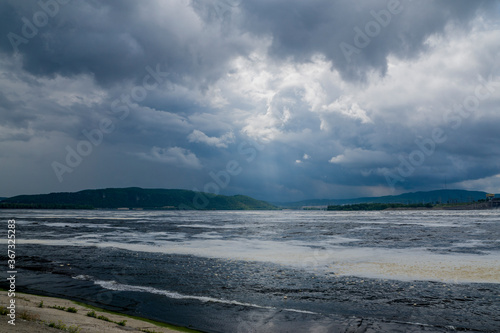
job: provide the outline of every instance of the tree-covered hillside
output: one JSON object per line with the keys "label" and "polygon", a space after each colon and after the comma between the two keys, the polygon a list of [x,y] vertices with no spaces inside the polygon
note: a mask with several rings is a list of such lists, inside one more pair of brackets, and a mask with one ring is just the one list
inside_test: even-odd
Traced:
{"label": "tree-covered hillside", "polygon": [[106,189],[86,190],[74,193],[55,193],[35,195],[21,195],[3,200],[0,204],[0,208],[35,208],[132,208],[155,209],[190,209],[223,210],[258,210],[277,209],[274,205],[242,195],[226,196],[185,190],[163,189],[121,188],[110,188]]}
{"label": "tree-covered hillside", "polygon": [[300,208],[306,206],[317,206],[340,205],[366,203],[391,203],[414,204],[424,203],[439,204],[471,202],[486,198],[486,192],[478,191],[473,191],[450,189],[440,190],[413,192],[405,193],[397,195],[374,197],[364,197],[349,199],[315,199],[296,202],[274,203],[278,206],[286,208]]}

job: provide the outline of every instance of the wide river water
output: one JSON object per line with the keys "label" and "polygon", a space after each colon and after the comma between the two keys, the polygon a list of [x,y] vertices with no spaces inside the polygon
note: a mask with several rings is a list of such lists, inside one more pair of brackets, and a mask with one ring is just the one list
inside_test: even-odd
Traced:
{"label": "wide river water", "polygon": [[[500,332],[500,211],[395,211],[373,212],[285,211],[121,211],[1,210],[0,217],[6,235],[8,219],[16,219],[16,238],[17,290],[21,291],[69,298],[106,308],[210,332],[444,332],[457,331]],[[1,258],[7,265],[5,236]],[[5,277],[0,286],[6,288]]]}

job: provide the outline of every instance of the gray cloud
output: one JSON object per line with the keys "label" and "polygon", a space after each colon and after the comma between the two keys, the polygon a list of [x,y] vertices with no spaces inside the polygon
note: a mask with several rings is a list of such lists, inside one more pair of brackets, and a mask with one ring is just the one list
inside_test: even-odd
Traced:
{"label": "gray cloud", "polygon": [[227,148],[229,144],[234,141],[234,134],[231,132],[225,134],[220,137],[210,137],[201,131],[195,130],[188,136],[188,140],[191,142],[204,143],[210,146],[213,146],[219,148]]}
{"label": "gray cloud", "polygon": [[[70,1],[52,8],[30,37],[27,25],[43,18],[43,8],[35,1],[1,1],[0,7],[0,173],[12,175],[0,182],[5,195],[73,190],[91,187],[128,186],[194,188],[202,189],[233,160],[243,169],[220,192],[230,194],[241,193],[278,201],[319,197],[349,197],[440,187],[443,182],[462,188],[481,189],[487,184],[498,184],[499,140],[500,66],[496,60],[500,50],[499,1],[347,1],[221,0],[199,1]],[[412,159],[420,164],[402,177],[402,163]],[[67,164],[71,149],[82,156],[80,163]],[[428,145],[437,129],[446,139]],[[12,47],[13,33],[26,40]],[[65,165],[58,178],[53,162]],[[399,176],[391,188],[386,175]],[[346,49],[354,52],[346,58]]]}
{"label": "gray cloud", "polygon": [[[73,1],[65,5],[60,5],[57,15],[50,17],[47,24],[37,29],[37,34],[31,38],[26,38],[29,42],[19,44],[17,48],[22,56],[23,68],[34,75],[52,76],[57,75],[70,76],[86,73],[91,74],[99,84],[107,86],[118,83],[123,80],[135,80],[142,77],[146,66],[153,66],[159,63],[167,64],[167,71],[171,73],[171,80],[186,83],[196,79],[193,85],[202,86],[218,78],[224,69],[224,64],[229,58],[246,50],[245,40],[229,36],[224,40],[207,28],[186,1],[175,1],[168,6],[160,2],[150,1],[141,4],[135,1]],[[7,1],[3,3],[0,20],[4,23],[2,31],[11,32],[23,37],[24,17],[33,24],[33,14],[43,11],[36,1],[28,2]],[[3,38],[0,44],[0,50],[11,55],[14,49],[8,38]]]}
{"label": "gray cloud", "polygon": [[198,169],[202,167],[200,162],[196,155],[189,151],[183,148],[177,147],[162,148],[158,147],[152,147],[150,152],[146,154],[143,153],[138,156],[150,161],[163,163],[175,165],[180,167],[184,167]]}
{"label": "gray cloud", "polygon": [[[443,32],[448,22],[468,25],[469,21],[479,12],[486,15],[490,10],[498,11],[498,4],[490,1],[436,1],[423,3],[407,1],[366,1],[362,2],[318,0],[305,3],[301,1],[271,1],[260,0],[241,3],[248,13],[244,21],[247,29],[262,36],[268,35],[272,37],[271,53],[277,58],[292,57],[297,61],[306,61],[316,53],[321,53],[331,60],[334,67],[342,73],[344,78],[351,79],[364,78],[368,71],[375,69],[385,74],[387,70],[387,56],[393,54],[402,58],[413,58],[426,49],[425,41],[430,35]],[[379,22],[376,17],[382,17],[382,11],[389,15],[379,19],[384,23],[379,24],[380,32],[359,41],[361,45],[368,43],[365,47],[359,48],[360,52],[353,55],[348,62],[340,46],[341,42],[356,47],[355,39],[358,34],[354,29],[358,28],[366,35],[367,23],[368,30],[372,29],[369,22]],[[392,14],[388,8],[394,8]]]}

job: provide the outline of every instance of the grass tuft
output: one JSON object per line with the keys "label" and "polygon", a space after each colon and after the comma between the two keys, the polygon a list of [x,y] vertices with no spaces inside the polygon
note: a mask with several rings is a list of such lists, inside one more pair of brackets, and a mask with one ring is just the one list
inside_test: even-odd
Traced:
{"label": "grass tuft", "polygon": [[66,325],[61,322],[63,321],[59,320],[58,323],[56,323],[52,322],[48,324],[48,326],[54,328],[62,330],[66,330]]}
{"label": "grass tuft", "polygon": [[66,331],[70,333],[79,333],[81,330],[82,329],[78,326],[67,326],[60,320],[56,323],[52,322],[47,325],[50,327],[55,328],[57,329]]}
{"label": "grass tuft", "polygon": [[8,310],[6,307],[2,306],[0,306],[0,315],[7,315],[9,311]]}
{"label": "grass tuft", "polygon": [[66,330],[70,333],[79,333],[81,329],[79,326],[69,326]]}
{"label": "grass tuft", "polygon": [[97,315],[97,319],[99,319],[105,321],[111,322],[111,320],[107,317],[103,315],[99,315],[98,317]]}
{"label": "grass tuft", "polygon": [[25,320],[32,321],[39,320],[40,318],[41,317],[37,314],[32,313],[26,310],[24,310],[19,312],[19,316],[20,318]]}
{"label": "grass tuft", "polygon": [[96,312],[93,310],[88,312],[87,311],[87,316],[95,318],[97,318]]}
{"label": "grass tuft", "polygon": [[64,311],[66,310],[66,308],[62,306],[54,305],[55,306],[50,306],[50,308],[52,308]]}

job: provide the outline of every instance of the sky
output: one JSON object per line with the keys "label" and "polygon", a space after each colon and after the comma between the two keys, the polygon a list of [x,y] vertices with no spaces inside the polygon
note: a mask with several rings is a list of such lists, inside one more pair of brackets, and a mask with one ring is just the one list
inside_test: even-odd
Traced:
{"label": "sky", "polygon": [[395,0],[373,1],[323,0],[146,0],[142,1],[64,0],[19,1],[0,1],[0,196],[8,196],[114,187],[178,188],[231,195],[242,194],[269,201],[290,201],[317,198],[345,198],[386,195],[413,191],[454,188],[500,193],[500,2],[456,0],[427,1]]}

